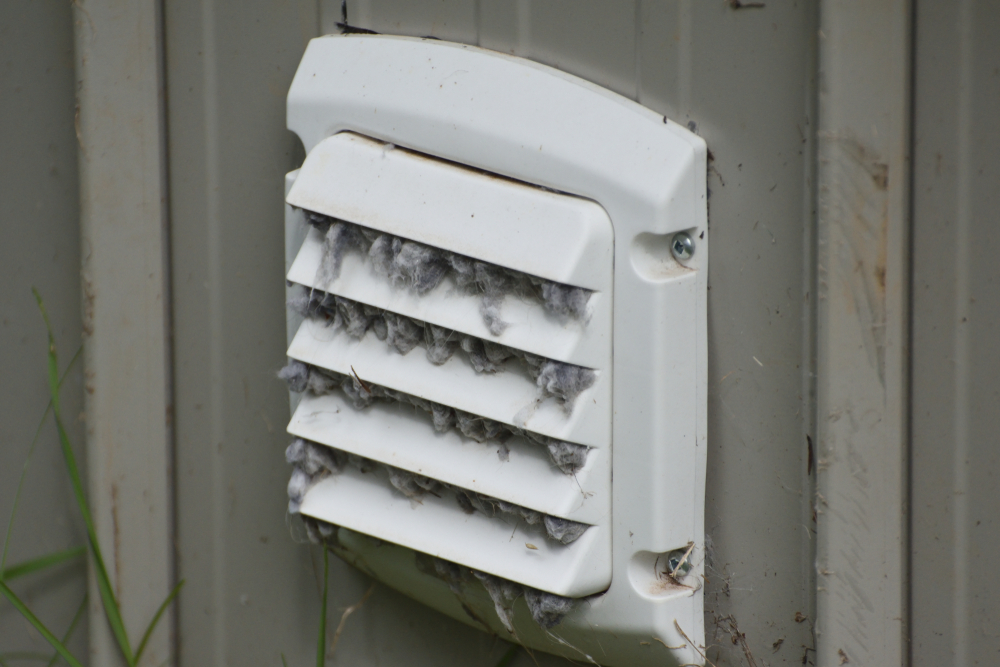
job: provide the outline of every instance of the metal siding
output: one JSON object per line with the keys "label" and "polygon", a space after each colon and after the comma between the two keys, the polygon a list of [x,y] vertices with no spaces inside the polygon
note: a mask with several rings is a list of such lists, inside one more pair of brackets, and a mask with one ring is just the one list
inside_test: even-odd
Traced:
{"label": "metal siding", "polygon": [[1000,625],[1000,578],[998,572],[1000,496],[997,492],[1000,451],[997,446],[1000,429],[1000,346],[1000,266],[995,259],[1000,249],[1000,134],[997,130],[1000,107],[1000,6],[989,2],[922,0],[916,2],[914,139],[913,294],[911,598],[912,666],[998,664],[997,630]]}
{"label": "metal siding", "polygon": [[665,53],[644,58],[641,72],[656,75],[658,65],[677,71],[674,80],[659,83],[666,88],[638,86],[644,103],[667,100],[662,110],[682,123],[693,121],[715,157],[709,168],[709,223],[713,242],[709,274],[709,441],[706,531],[715,547],[706,588],[706,643],[713,647],[708,656],[718,665],[743,665],[749,654],[772,665],[801,665],[813,643],[813,526],[809,504],[813,488],[807,472],[807,435],[812,428],[810,394],[812,293],[813,153],[816,12],[813,4],[771,4],[762,9],[734,10],[724,3],[677,2],[670,33],[648,35]]}
{"label": "metal siding", "polygon": [[[30,287],[36,286],[43,297],[54,328],[62,371],[81,344],[80,249],[78,201],[77,142],[74,132],[73,12],[69,2],[10,0],[0,3],[0,101],[0,301],[0,530],[5,535],[18,481],[28,457],[30,444],[48,403],[46,330]],[[80,522],[51,416],[39,436],[13,526],[6,566],[57,551],[85,544],[86,534]],[[12,587],[56,634],[63,635],[86,593],[86,567],[82,561],[11,582]],[[52,654],[48,645],[5,600],[0,603],[0,658],[17,650]],[[62,387],[61,400],[67,430],[82,462],[85,424],[78,418],[83,404],[83,365],[79,359]],[[74,655],[86,657],[88,629],[85,616],[68,645]]]}
{"label": "metal siding", "polygon": [[[80,146],[79,159],[85,389],[87,432],[88,498],[96,534],[127,633],[134,648],[173,587],[171,441],[167,227],[160,4],[135,2],[124,6],[114,0],[95,0],[76,7],[74,38],[78,79],[76,128]],[[93,623],[90,628],[90,660],[105,666],[127,664],[108,623]],[[149,636],[140,666],[165,665],[172,662],[173,616],[164,617]],[[98,619],[104,611],[95,575],[90,577],[90,613]]]}
{"label": "metal siding", "polygon": [[[477,4],[466,0],[374,0],[369,2],[348,2],[348,23],[382,33],[416,36],[432,36],[445,40],[475,44],[477,40]],[[340,7],[334,7],[334,13]],[[330,24],[324,21],[324,27]]]}
{"label": "metal siding", "polygon": [[817,664],[903,665],[908,662],[904,620],[906,613],[906,520],[900,509],[906,504],[908,372],[909,216],[910,149],[909,134],[910,12],[907,0],[870,3],[830,0],[822,4],[820,59],[817,261],[817,496]]}
{"label": "metal siding", "polygon": [[[718,665],[741,664],[746,653],[733,634],[745,635],[747,651],[773,665],[801,665],[805,649],[812,646],[811,621],[796,623],[796,614],[813,617],[810,482],[806,472],[811,341],[812,136],[817,12],[811,3],[736,10],[724,3],[504,3],[349,2],[349,23],[390,33],[438,36],[532,57],[606,85],[683,123],[694,122],[715,156],[709,173],[713,258],[710,274],[710,411],[707,528],[713,540],[707,595],[710,658]],[[282,290],[281,174],[301,161],[301,150],[284,130],[284,94],[309,31],[340,20],[338,3],[271,6],[209,0],[198,5],[167,4],[167,19],[177,407],[179,571],[189,582],[180,604],[181,660],[184,664],[277,663],[280,650],[301,665],[312,650],[317,608],[314,550],[291,542],[283,516],[286,469],[281,459],[286,402],[281,385],[271,379],[284,358]],[[493,664],[498,654],[491,639],[381,588],[348,622],[333,664]],[[368,585],[361,574],[334,562],[331,609],[340,609],[359,600]]]}

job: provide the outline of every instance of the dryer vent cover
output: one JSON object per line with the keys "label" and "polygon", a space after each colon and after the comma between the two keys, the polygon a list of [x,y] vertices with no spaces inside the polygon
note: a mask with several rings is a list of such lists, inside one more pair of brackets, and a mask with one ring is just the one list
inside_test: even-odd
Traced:
{"label": "dryer vent cover", "polygon": [[315,38],[307,49],[288,96],[288,124],[306,145],[306,162],[286,179],[290,362],[282,372],[293,393],[290,510],[301,515],[311,536],[374,577],[452,617],[532,648],[614,666],[701,662],[702,602],[704,477],[706,445],[706,148],[698,137],[651,111],[589,83],[525,60],[440,41],[367,35]]}

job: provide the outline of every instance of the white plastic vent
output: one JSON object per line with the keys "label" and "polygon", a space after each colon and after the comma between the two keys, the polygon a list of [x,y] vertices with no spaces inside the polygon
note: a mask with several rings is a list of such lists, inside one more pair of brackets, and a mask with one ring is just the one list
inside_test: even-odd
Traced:
{"label": "white plastic vent", "polygon": [[[342,36],[312,40],[289,92],[289,125],[306,144],[306,162],[287,177],[286,249],[288,260],[290,362],[283,373],[293,391],[290,504],[339,555],[400,590],[459,619],[539,649],[609,665],[661,664],[667,652],[681,662],[699,662],[703,630],[701,593],[705,435],[705,270],[707,258],[704,144],[679,126],[607,91],[530,62],[444,42],[379,36]],[[695,244],[691,255],[670,250],[679,231]]]}

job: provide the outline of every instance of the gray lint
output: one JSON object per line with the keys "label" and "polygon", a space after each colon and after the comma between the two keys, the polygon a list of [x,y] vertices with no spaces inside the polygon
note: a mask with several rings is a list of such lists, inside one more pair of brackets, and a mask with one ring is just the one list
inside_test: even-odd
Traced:
{"label": "gray lint", "polygon": [[315,225],[322,225],[324,233],[323,250],[323,261],[319,269],[318,277],[325,282],[335,279],[339,276],[344,254],[350,249],[367,251],[371,244],[370,232],[367,228],[327,218],[327,223],[317,222],[316,214],[306,212],[308,221]]}
{"label": "gray lint", "polygon": [[[467,584],[478,580],[486,590],[494,604],[495,611],[502,624],[511,634],[516,636],[513,624],[514,603],[520,597],[524,597],[533,621],[545,629],[550,629],[555,626],[584,599],[570,598],[549,593],[499,577],[485,573],[432,556],[417,552],[415,557],[418,569],[445,582],[464,606],[466,598],[463,590]],[[476,621],[480,619],[468,608],[467,611]]]}
{"label": "gray lint", "polygon": [[455,594],[461,596],[463,586],[469,579],[469,570],[455,563],[448,561],[420,552],[414,552],[416,566],[419,571],[444,581]]}
{"label": "gray lint", "polygon": [[474,576],[481,582],[493,601],[497,615],[509,633],[514,633],[513,618],[513,604],[517,598],[523,596],[523,586],[512,581],[477,571],[473,571]]}
{"label": "gray lint", "polygon": [[333,546],[340,546],[337,537],[337,526],[333,524],[304,515],[300,515],[307,537],[311,543]]}
{"label": "gray lint", "polygon": [[533,620],[542,628],[549,629],[559,624],[564,617],[576,606],[578,600],[549,593],[482,572],[472,570],[472,574],[481,582],[493,601],[498,617],[508,631],[514,634],[513,619],[513,604],[518,597],[524,597]]}
{"label": "gray lint", "polygon": [[555,397],[563,406],[571,406],[577,396],[592,385],[596,379],[596,374],[593,370],[563,363],[547,361],[540,366],[536,382],[544,394]]}
{"label": "gray lint", "polygon": [[299,362],[292,361],[284,367],[277,373],[278,377],[286,382],[290,391],[300,393],[306,391],[309,374],[309,369],[306,365]]}
{"label": "gray lint", "polygon": [[552,439],[548,439],[546,444],[547,450],[552,461],[563,471],[582,469],[586,462],[588,448],[580,445]]}
{"label": "gray lint", "polygon": [[[481,572],[425,553],[414,551],[415,563],[418,570],[443,581],[456,596],[473,619],[480,620],[465,601],[464,586],[477,580],[483,585],[493,602],[497,614],[504,626],[511,634],[515,634],[513,623],[513,606],[518,597],[524,597],[533,621],[543,628],[548,630],[559,624],[584,598],[570,598],[546,592],[499,577]],[[338,540],[338,526],[303,514],[302,519],[308,539],[315,544],[337,547],[341,546]],[[370,538],[377,543],[382,542],[376,538]]]}
{"label": "gray lint", "polygon": [[300,511],[302,501],[307,491],[318,479],[311,476],[299,468],[295,468],[292,473],[287,486],[287,494],[289,498],[288,512],[294,515]]}
{"label": "gray lint", "polygon": [[561,622],[562,618],[574,608],[577,602],[575,599],[557,595],[525,586],[524,591],[525,599],[533,620],[542,628],[549,629]]}
{"label": "gray lint", "polygon": [[418,346],[423,346],[429,361],[436,365],[446,363],[459,348],[466,356],[477,373],[493,373],[502,371],[509,360],[519,360],[539,389],[542,398],[553,397],[567,412],[571,412],[575,399],[595,383],[597,375],[594,370],[549,359],[497,343],[464,334],[419,320],[380,309],[336,295],[303,288],[306,292],[289,300],[288,306],[305,317],[325,322],[336,330],[342,330],[355,339],[360,339],[370,331],[396,351],[405,355]]}
{"label": "gray lint", "polygon": [[288,512],[294,514],[300,511],[303,497],[311,486],[328,475],[340,473],[348,464],[365,474],[380,468],[386,472],[390,484],[408,498],[418,501],[426,492],[437,496],[445,489],[453,493],[460,507],[468,513],[477,511],[491,517],[501,514],[525,521],[528,525],[541,525],[549,539],[567,545],[579,538],[589,526],[585,524],[552,516],[432,478],[306,440],[297,437],[286,449],[286,461],[294,466],[288,486],[289,504]]}
{"label": "gray lint", "polygon": [[585,532],[588,525],[548,515],[543,518],[545,530],[549,537],[564,544],[569,544],[576,540]]}
{"label": "gray lint", "polygon": [[359,378],[312,366],[296,360],[290,360],[288,364],[278,372],[278,376],[287,382],[290,391],[298,393],[308,391],[316,395],[327,395],[339,389],[350,399],[356,409],[364,409],[377,400],[394,401],[410,405],[430,415],[435,429],[441,433],[454,428],[467,437],[482,443],[489,441],[499,444],[498,455],[502,461],[509,457],[509,450],[504,443],[512,436],[520,436],[532,444],[546,447],[552,463],[563,472],[571,475],[581,470],[586,463],[589,447],[567,442],[449,407],[369,382],[362,383]]}
{"label": "gray lint", "polygon": [[585,322],[587,318],[587,304],[593,291],[547,280],[485,262],[310,211],[304,210],[305,218],[324,235],[323,256],[317,275],[321,285],[339,277],[344,254],[352,249],[367,256],[375,272],[389,280],[393,285],[411,289],[420,294],[426,293],[439,285],[446,275],[451,275],[462,290],[481,296],[480,312],[492,335],[500,335],[508,325],[502,318],[502,305],[508,295],[535,299],[543,303],[548,312],[560,319],[574,319]]}

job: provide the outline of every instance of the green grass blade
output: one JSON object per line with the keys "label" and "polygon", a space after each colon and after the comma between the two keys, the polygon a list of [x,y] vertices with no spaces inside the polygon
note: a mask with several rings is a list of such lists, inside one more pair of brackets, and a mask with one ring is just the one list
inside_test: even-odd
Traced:
{"label": "green grass blade", "polygon": [[37,290],[32,288],[46,325],[49,341],[49,379],[52,408],[61,447],[76,501],[85,524],[94,561],[97,582],[105,614],[124,658],[129,666],[135,665],[130,643],[123,623],[119,606],[114,594],[100,547],[78,467],[70,442],[62,421],[60,411],[58,374],[54,371],[57,367],[57,354],[54,336],[42,299]]}
{"label": "green grass blade", "polygon": [[7,581],[39,571],[56,565],[68,560],[74,559],[79,557],[85,555],[85,547],[82,546],[57,552],[29,560],[7,568],[0,573],[0,580]]}
{"label": "green grass blade", "polygon": [[[36,429],[23,465],[16,490],[4,541],[3,553],[0,557],[0,571],[4,570],[6,563],[14,519],[17,512],[25,478],[33,456],[34,451],[44,425],[52,408],[51,398]],[[69,373],[82,354],[83,348],[81,345],[77,350],[63,374],[58,380],[60,389]]]}
{"label": "green grass blade", "polygon": [[81,663],[67,650],[63,644],[30,610],[4,582],[0,582],[0,591],[25,618],[56,650],[67,662],[72,667],[83,667]]}
{"label": "green grass blade", "polygon": [[514,659],[521,649],[521,646],[517,645],[512,645],[495,666],[496,667],[507,667]]}
{"label": "green grass blade", "polygon": [[138,663],[153,632],[161,617],[174,599],[179,593],[186,580],[181,580],[171,591],[158,609],[146,630],[139,645],[136,650],[133,662]]}
{"label": "green grass blade", "polygon": [[326,645],[326,630],[328,590],[328,551],[324,546],[323,551],[323,561],[324,571],[321,608],[316,661],[317,667],[323,667],[325,663]]}
{"label": "green grass blade", "polygon": [[59,413],[56,400],[54,403],[54,415],[65,462],[69,472],[75,497],[86,527],[89,541],[94,560],[96,578],[105,614],[124,658],[129,666],[135,664],[118,603],[115,598],[97,537],[96,531],[85,495],[77,463]]}
{"label": "green grass blade", "polygon": [[[62,640],[63,645],[67,644],[73,633],[77,625],[82,617],[85,610],[88,598],[87,594],[85,594],[69,627],[63,637]],[[46,667],[53,667],[56,663],[60,655],[57,651],[48,662]]]}
{"label": "green grass blade", "polygon": [[288,667],[288,664],[284,654],[282,652],[281,656],[282,662],[283,667]]}

